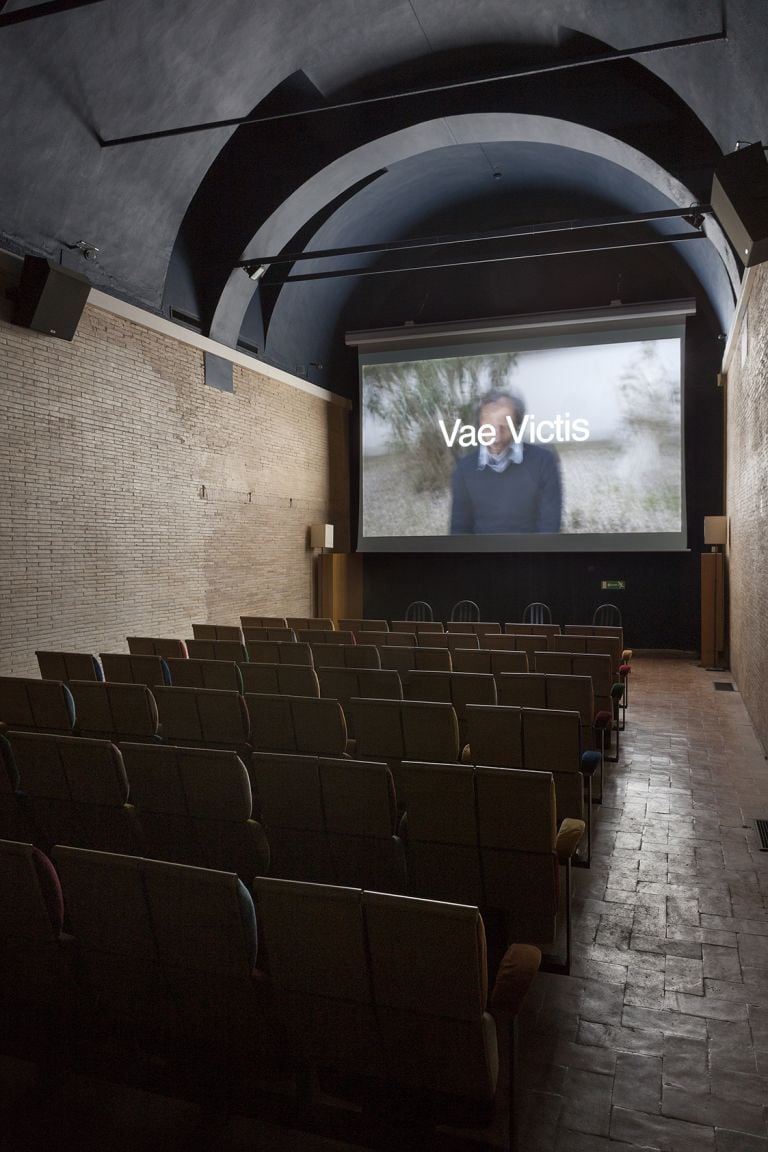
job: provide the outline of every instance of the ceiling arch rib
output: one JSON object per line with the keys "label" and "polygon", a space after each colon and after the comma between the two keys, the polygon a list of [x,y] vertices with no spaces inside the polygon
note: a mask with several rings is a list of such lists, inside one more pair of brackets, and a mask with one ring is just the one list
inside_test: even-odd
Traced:
{"label": "ceiling arch rib", "polygon": [[[578,167],[594,157],[608,162],[648,187],[658,206],[659,198],[670,206],[686,207],[697,201],[691,190],[648,155],[614,137],[584,125],[556,118],[517,113],[496,112],[445,117],[411,126],[364,144],[329,164],[295,190],[262,224],[240,257],[246,261],[266,252],[280,252],[290,245],[297,232],[350,185],[383,168],[391,168],[415,157],[470,145],[487,148],[495,144],[554,146],[569,150],[574,166],[574,184],[578,184]],[[708,218],[704,227],[726,277],[716,275],[711,260],[697,270],[725,328],[739,281],[739,270],[717,221]],[[257,286],[238,268],[230,275],[216,307],[210,331],[213,338],[234,346]],[[635,210],[652,206],[635,201]]]}

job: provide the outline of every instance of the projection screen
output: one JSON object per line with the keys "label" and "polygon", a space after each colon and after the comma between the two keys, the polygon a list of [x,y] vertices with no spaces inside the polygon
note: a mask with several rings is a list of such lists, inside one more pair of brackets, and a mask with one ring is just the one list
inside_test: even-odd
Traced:
{"label": "projection screen", "polygon": [[683,419],[685,317],[696,308],[690,300],[662,305],[522,319],[486,328],[476,322],[441,330],[433,326],[347,334],[347,343],[358,345],[360,373],[360,508],[358,549],[362,551],[551,551],[682,550],[686,548]]}

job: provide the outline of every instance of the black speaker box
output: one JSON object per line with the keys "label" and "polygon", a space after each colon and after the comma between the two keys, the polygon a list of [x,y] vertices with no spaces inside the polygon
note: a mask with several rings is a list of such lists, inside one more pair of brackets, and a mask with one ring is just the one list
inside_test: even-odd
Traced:
{"label": "black speaker box", "polygon": [[740,149],[724,157],[716,167],[712,185],[711,204],[719,221],[745,267],[751,267],[768,259],[768,163],[761,142]]}
{"label": "black speaker box", "polygon": [[26,256],[16,297],[16,305],[12,320],[15,324],[70,341],[73,339],[90,290],[90,284],[85,276],[41,257]]}

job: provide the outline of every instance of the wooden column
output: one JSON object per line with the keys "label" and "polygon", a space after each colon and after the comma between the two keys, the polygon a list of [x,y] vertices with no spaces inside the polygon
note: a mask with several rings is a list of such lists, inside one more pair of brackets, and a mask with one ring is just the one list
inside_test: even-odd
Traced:
{"label": "wooden column", "polygon": [[722,659],[725,647],[725,629],[724,558],[721,552],[701,553],[701,664],[705,667],[717,666]]}
{"label": "wooden column", "polygon": [[360,618],[363,614],[362,554],[322,553],[316,557],[317,587],[317,606],[316,615],[324,617],[331,617],[337,626],[340,618]]}

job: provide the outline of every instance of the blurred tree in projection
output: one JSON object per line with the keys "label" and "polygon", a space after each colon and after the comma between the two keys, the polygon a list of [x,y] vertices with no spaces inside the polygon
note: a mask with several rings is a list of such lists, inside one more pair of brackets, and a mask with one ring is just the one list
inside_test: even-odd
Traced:
{"label": "blurred tree in projection", "polygon": [[487,392],[497,389],[506,390],[517,364],[517,355],[512,352],[365,366],[365,410],[388,425],[391,451],[408,450],[413,484],[416,492],[443,490],[449,485],[456,457],[463,452],[457,436],[449,449],[437,422],[442,419],[450,437],[456,420],[474,425],[478,400]]}
{"label": "blurred tree in projection", "polygon": [[681,448],[680,375],[671,372],[658,353],[655,341],[647,341],[640,344],[638,351],[621,375],[619,385],[624,407],[623,431],[625,450],[617,470],[622,483],[632,482],[638,504],[648,513],[679,514],[681,498],[681,479],[680,470]]}

